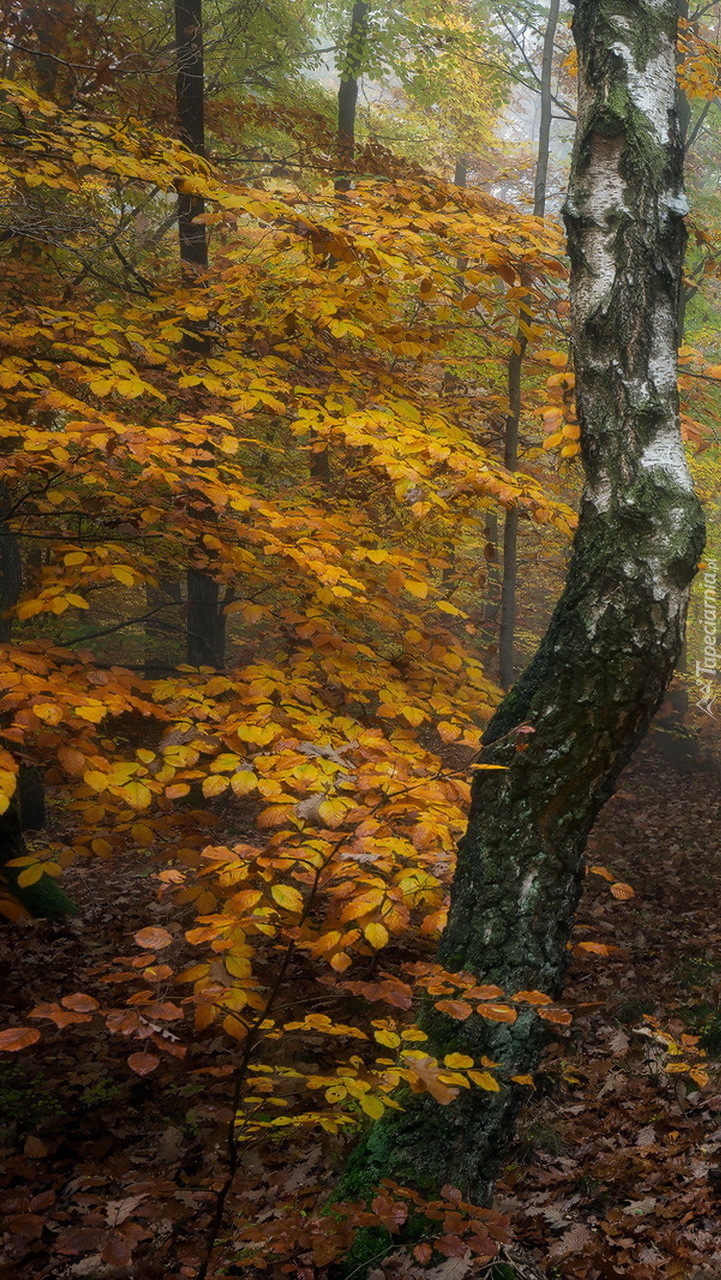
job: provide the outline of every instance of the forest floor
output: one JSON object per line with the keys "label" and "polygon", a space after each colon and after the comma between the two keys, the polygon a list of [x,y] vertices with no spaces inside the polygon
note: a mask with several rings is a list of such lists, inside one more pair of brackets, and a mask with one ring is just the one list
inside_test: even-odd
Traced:
{"label": "forest floor", "polygon": [[[628,768],[593,833],[588,862],[633,885],[635,897],[618,902],[602,874],[589,874],[578,919],[576,942],[592,941],[618,950],[574,954],[565,997],[575,1019],[569,1033],[552,1044],[520,1121],[517,1139],[497,1191],[497,1208],[510,1216],[513,1233],[552,1280],[720,1280],[721,1263],[721,785],[706,771],[680,772],[665,760],[651,739]],[[0,1065],[0,1210],[5,1215],[0,1280],[121,1280],[179,1280],[196,1275],[222,1158],[228,1108],[225,1070],[194,1073],[178,1063],[177,1079],[128,1078],[127,1047],[100,1029],[70,1027]],[[29,1001],[57,999],[60,992],[89,991],[95,952],[99,966],[114,944],[121,951],[133,929],[148,924],[148,870],[128,861],[90,868],[72,889],[83,910],[80,924],[35,923],[28,939],[0,926],[0,961],[4,1004],[25,1017]],[[285,1138],[282,1143],[247,1152],[233,1212],[261,1222],[284,1212],[284,1206],[311,1213],[327,1196],[340,1152],[339,1139]],[[709,1082],[699,1089],[687,1073],[666,1070],[673,1063],[654,1036],[660,1031],[672,1037],[701,1036],[700,1046],[688,1043],[682,1059],[698,1066],[698,1047],[706,1046]],[[430,1273],[438,1280],[461,1280],[472,1273],[470,1261],[452,1257]]]}

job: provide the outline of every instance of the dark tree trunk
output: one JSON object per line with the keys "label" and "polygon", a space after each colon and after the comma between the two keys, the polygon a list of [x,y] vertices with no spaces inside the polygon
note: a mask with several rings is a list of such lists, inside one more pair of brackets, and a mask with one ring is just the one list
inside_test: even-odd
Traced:
{"label": "dark tree trunk", "polygon": [[223,666],[225,643],[225,616],[220,605],[218,584],[209,574],[190,568],[187,575],[188,587],[187,618],[188,641],[187,646],[187,659],[190,664],[211,666],[219,670]]}
{"label": "dark tree trunk", "polygon": [[[202,0],[175,0],[176,76],[176,101],[179,137],[190,150],[201,156],[205,153],[204,121],[204,69],[202,23]],[[180,254],[190,279],[196,279],[208,266],[207,235],[205,225],[193,221],[204,213],[204,200],[200,197],[181,194],[178,198],[178,215]]]}
{"label": "dark tree trunk", "polygon": [[[356,111],[358,94],[358,80],[364,60],[367,36],[368,0],[355,0],[352,11],[350,33],[343,63],[340,69],[340,81],[338,93],[338,152],[341,166],[352,164],[355,148]],[[336,191],[341,192],[350,189],[350,177],[342,172],[336,180]]]}
{"label": "dark tree trunk", "polygon": [[[483,760],[506,768],[475,776],[468,830],[460,848],[449,919],[438,958],[451,971],[465,970],[508,991],[537,988],[557,997],[562,988],[569,935],[580,890],[585,842],[593,822],[658,706],[681,648],[690,586],[703,545],[703,521],[686,466],[679,431],[676,380],[677,304],[684,241],[681,139],[675,99],[676,0],[578,0],[573,26],[579,55],[579,111],[566,218],[571,266],[573,341],[586,482],[567,584],[536,656],[498,711],[488,731]],[[385,1176],[433,1191],[448,1181],[476,1200],[486,1196],[513,1126],[519,1090],[505,1085],[497,1095],[468,1090],[444,1109],[426,1095],[412,1095],[373,1128],[349,1167],[343,1193],[362,1192]],[[474,1015],[460,1024],[434,1010],[424,1017],[434,1053],[486,1054],[503,1065],[504,1077],[534,1070],[545,1038],[531,1009],[511,1024],[492,1024]],[[526,750],[516,750],[519,728],[532,728],[522,734]]]}
{"label": "dark tree trunk", "polygon": [[18,600],[22,589],[22,564],[18,537],[6,524],[0,524],[0,644],[10,644],[12,636],[13,615],[12,611]]}
{"label": "dark tree trunk", "polygon": [[[202,20],[202,0],[175,0],[176,71],[176,96],[179,137],[197,155],[205,154],[204,115],[204,66]],[[187,661],[193,665],[223,666],[225,621],[221,613],[218,586],[212,576],[196,569],[189,569],[187,575],[187,608],[188,616]],[[206,227],[195,220],[204,213],[204,201],[200,197],[180,194],[178,200],[178,218],[180,255],[188,283],[199,285],[208,266],[208,251]],[[184,341],[185,348],[200,355],[207,354],[210,344],[202,322],[197,326],[190,325]]]}

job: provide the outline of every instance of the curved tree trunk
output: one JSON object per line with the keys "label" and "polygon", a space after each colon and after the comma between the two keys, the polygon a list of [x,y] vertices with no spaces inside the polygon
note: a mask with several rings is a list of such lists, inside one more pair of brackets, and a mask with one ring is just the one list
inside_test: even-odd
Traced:
{"label": "curved tree trunk", "polygon": [[[509,991],[536,987],[557,997],[562,987],[569,934],[580,890],[583,851],[590,827],[658,705],[681,647],[690,585],[703,544],[703,521],[685,463],[679,432],[676,381],[677,304],[683,245],[682,149],[675,102],[676,0],[578,0],[573,24],[579,55],[579,114],[566,216],[572,271],[573,338],[586,484],[567,584],[534,660],[501,706],[489,729],[483,760],[507,768],[475,777],[469,827],[460,849],[448,923],[438,957],[450,971],[466,970]],[[408,1096],[402,1112],[387,1112],[356,1153],[343,1185],[344,1194],[361,1193],[384,1176],[429,1190],[451,1182],[476,1201],[486,1195],[512,1128],[519,1090],[505,1087],[497,1095],[468,1090],[444,1109],[426,1095]],[[541,1024],[529,1008],[512,1024],[492,1024],[473,1015],[462,1024],[433,1011],[424,1020],[435,1054],[460,1051],[501,1061],[508,1076],[534,1070],[543,1044]]]}

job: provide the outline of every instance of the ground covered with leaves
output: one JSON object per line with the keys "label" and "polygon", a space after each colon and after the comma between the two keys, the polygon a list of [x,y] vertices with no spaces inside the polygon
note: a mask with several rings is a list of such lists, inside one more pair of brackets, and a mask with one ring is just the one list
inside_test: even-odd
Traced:
{"label": "ground covered with leaves", "polygon": [[[660,1275],[712,1280],[721,1266],[721,931],[715,887],[721,860],[721,801],[717,776],[699,763],[684,773],[664,759],[658,740],[649,742],[627,772],[594,833],[565,1001],[575,1018],[569,1031],[559,1029],[529,1097],[486,1230],[501,1235],[506,1216],[513,1236],[554,1280],[647,1280]],[[79,1020],[71,998],[64,1005],[69,1024],[46,1035],[30,1054],[13,1055],[0,1063],[0,1199],[5,1229],[0,1278],[195,1277],[202,1260],[217,1189],[222,1183],[230,1099],[227,1037],[206,1033],[174,1067],[172,1051],[163,1075],[134,1075],[127,1066],[127,1043]],[[28,1005],[81,989],[107,1001],[107,957],[125,951],[134,929],[148,925],[147,880],[154,868],[132,859],[89,864],[67,877],[83,915],[71,924],[34,923],[20,948],[14,926],[7,925],[0,940],[6,1002],[22,1016]],[[326,1230],[317,1214],[331,1191],[345,1142],[340,1134],[279,1129],[246,1146],[226,1220],[242,1225],[226,1275],[254,1275],[237,1253],[243,1225],[280,1243],[267,1274],[295,1275],[301,1280],[327,1275]],[[377,1276],[431,1275],[448,1280],[481,1273],[460,1236],[441,1262],[421,1271],[418,1259],[384,1263]],[[453,1240],[453,1202],[446,1196],[439,1202],[448,1241]],[[172,907],[161,900],[155,908],[158,927],[170,921]],[[283,1237],[296,1241],[297,1259],[283,1252]],[[301,982],[291,997],[302,1010],[305,993]],[[389,1202],[384,1211],[392,1228],[394,1209]],[[325,1040],[319,1031],[318,1062]]]}

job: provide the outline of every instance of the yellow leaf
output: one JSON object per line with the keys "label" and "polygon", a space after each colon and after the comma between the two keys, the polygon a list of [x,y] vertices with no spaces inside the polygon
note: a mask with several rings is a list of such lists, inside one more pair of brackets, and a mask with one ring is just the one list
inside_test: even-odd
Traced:
{"label": "yellow leaf", "polygon": [[388,943],[389,937],[388,931],[381,923],[375,922],[371,922],[364,927],[363,932],[366,939],[374,949],[381,949]]}
{"label": "yellow leaf", "polygon": [[105,710],[102,705],[92,705],[88,704],[75,708],[75,714],[81,718],[93,723],[99,723],[104,718]]}
{"label": "yellow leaf", "polygon": [[322,801],[318,807],[318,815],[322,821],[328,827],[335,828],[341,825],[344,820],[347,810],[347,806],[345,802],[337,798],[335,799]]}
{"label": "yellow leaf", "polygon": [[407,591],[415,597],[421,599],[425,599],[428,595],[428,584],[421,580],[404,579],[404,586]]}
{"label": "yellow leaf", "polygon": [[426,718],[425,713],[419,708],[404,704],[401,708],[401,716],[411,725],[416,727],[423,723]]}
{"label": "yellow leaf", "polygon": [[373,1119],[380,1119],[384,1113],[385,1109],[382,1101],[376,1097],[364,1095],[359,1099],[359,1103],[362,1110]]}
{"label": "yellow leaf", "polygon": [[271,895],[276,902],[283,908],[293,912],[301,913],[303,909],[303,899],[301,894],[296,888],[286,885],[273,885],[271,889]]}
{"label": "yellow leaf", "polygon": [[202,786],[202,791],[205,798],[212,798],[221,794],[229,787],[229,778],[218,775],[212,775],[204,779]]}
{"label": "yellow leaf", "polygon": [[457,1053],[453,1053],[445,1056],[443,1060],[445,1065],[450,1068],[457,1069],[469,1068],[474,1066],[474,1060],[469,1056]]}
{"label": "yellow leaf", "polygon": [[532,1088],[535,1088],[535,1084],[531,1075],[517,1075],[511,1077],[512,1081],[519,1084]]}
{"label": "yellow leaf", "polygon": [[235,795],[240,796],[244,796],[256,788],[258,783],[258,779],[255,773],[250,770],[240,770],[230,778],[230,786]]}
{"label": "yellow leaf", "polygon": [[136,780],[131,780],[127,785],[122,788],[123,796],[131,807],[136,810],[141,810],[147,808],[151,802],[152,798],[152,794],[148,787],[144,784]]}
{"label": "yellow leaf", "polygon": [[17,880],[18,887],[25,888],[35,883],[41,879],[43,872],[41,864],[37,864],[24,870],[18,875]]}
{"label": "yellow leaf", "polygon": [[93,791],[100,792],[106,789],[109,783],[108,775],[98,770],[90,770],[83,775],[83,780]]}
{"label": "yellow leaf", "polygon": [[381,1028],[374,1030],[374,1037],[377,1042],[386,1047],[391,1048],[396,1048],[400,1046],[401,1042],[401,1038],[397,1033]]}
{"label": "yellow leaf", "polygon": [[357,897],[351,900],[344,908],[341,914],[341,921],[344,923],[369,913],[374,910],[383,902],[385,895],[385,889],[370,889],[362,893]]}
{"label": "yellow leaf", "polygon": [[112,565],[111,572],[118,582],[124,585],[133,586],[135,581],[134,575],[126,566],[118,565]]}
{"label": "yellow leaf", "polygon": [[482,1071],[468,1070],[468,1076],[470,1080],[484,1090],[496,1092],[500,1091],[500,1086],[495,1078],[488,1071]]}

